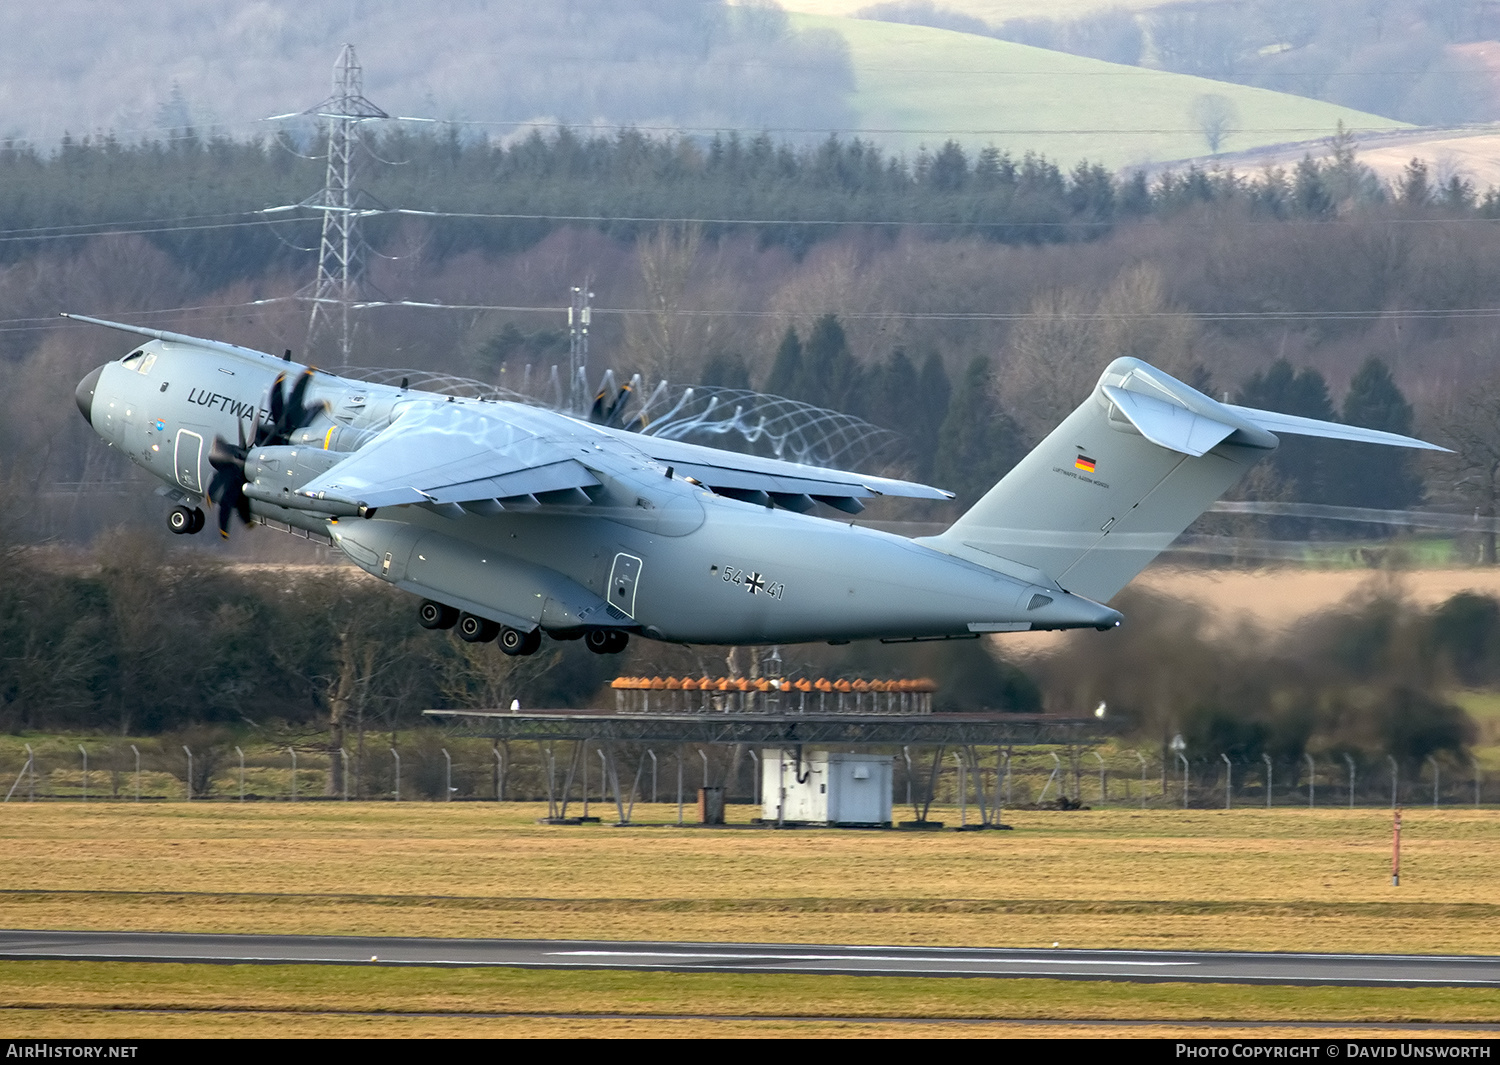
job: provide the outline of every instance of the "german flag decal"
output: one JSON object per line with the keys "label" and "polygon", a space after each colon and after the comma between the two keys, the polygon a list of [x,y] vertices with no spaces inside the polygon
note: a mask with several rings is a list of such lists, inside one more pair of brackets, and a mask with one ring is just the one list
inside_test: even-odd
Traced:
{"label": "german flag decal", "polygon": [[1075,468],[1081,471],[1091,473],[1095,472],[1096,464],[1096,460],[1079,453],[1075,461]]}

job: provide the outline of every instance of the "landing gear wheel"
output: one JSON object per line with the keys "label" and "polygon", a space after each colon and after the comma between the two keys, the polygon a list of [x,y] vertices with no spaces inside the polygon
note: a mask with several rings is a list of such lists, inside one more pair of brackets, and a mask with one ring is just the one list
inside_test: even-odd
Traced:
{"label": "landing gear wheel", "polygon": [[628,643],[628,634],[618,630],[597,629],[589,631],[585,637],[586,646],[596,654],[617,654],[624,650]]}
{"label": "landing gear wheel", "polygon": [[206,523],[206,518],[202,508],[195,508],[191,511],[192,522],[188,532],[191,534],[196,534],[202,531]]}
{"label": "landing gear wheel", "polygon": [[487,642],[495,639],[502,627],[497,623],[465,612],[460,614],[457,623],[457,631],[460,638],[467,642],[474,643]]}
{"label": "landing gear wheel", "polygon": [[450,629],[459,621],[459,613],[455,608],[430,600],[425,600],[419,605],[418,618],[419,624],[425,629]]}
{"label": "landing gear wheel", "polygon": [[176,506],[169,512],[167,520],[170,530],[175,534],[181,535],[194,532],[194,526],[193,512],[184,506]]}
{"label": "landing gear wheel", "polygon": [[541,629],[535,629],[527,634],[508,626],[503,626],[498,639],[501,650],[506,654],[512,656],[528,656],[533,654],[539,649],[541,641]]}

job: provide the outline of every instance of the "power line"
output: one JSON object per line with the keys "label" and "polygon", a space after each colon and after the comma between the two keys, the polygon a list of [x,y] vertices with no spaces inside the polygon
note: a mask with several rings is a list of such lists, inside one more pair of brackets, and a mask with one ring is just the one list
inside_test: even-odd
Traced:
{"label": "power line", "polygon": [[[1009,323],[1029,321],[1103,322],[1187,319],[1208,323],[1233,322],[1352,322],[1392,320],[1486,320],[1500,318],[1500,306],[1450,309],[1411,308],[1407,309],[1210,312],[1178,311],[1126,313],[1085,313],[1062,315],[1044,312],[880,310],[835,309],[831,312],[848,321],[910,321],[972,323]],[[566,315],[569,307],[558,305],[457,304],[412,300],[383,300],[351,304],[352,309],[404,309],[465,312],[486,312],[556,316]],[[127,317],[148,319],[169,315],[192,315],[192,320],[221,320],[227,313],[306,300],[306,296],[290,295],[224,305],[206,305],[131,312]],[[678,309],[664,312],[677,317],[707,317],[782,320],[804,317],[804,312],[790,310]],[[0,319],[0,333],[65,327],[70,323],[51,317]],[[658,307],[591,307],[592,314],[622,317],[665,313]]]}

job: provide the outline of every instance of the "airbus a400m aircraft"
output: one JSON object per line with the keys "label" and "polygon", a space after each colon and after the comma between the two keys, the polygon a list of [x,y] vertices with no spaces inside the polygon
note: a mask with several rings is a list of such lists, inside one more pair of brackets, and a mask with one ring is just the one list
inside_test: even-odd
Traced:
{"label": "airbus a400m aircraft", "polygon": [[210,505],[225,536],[236,513],[246,524],[259,517],[327,536],[359,568],[421,598],[419,623],[524,656],[537,650],[543,637],[584,640],[597,653],[620,652],[633,634],[680,643],[743,644],[948,638],[1022,630],[1115,627],[1123,616],[1105,604],[1286,433],[1431,449],[1417,439],[1219,403],[1136,358],[1111,361],[1088,398],[945,533],[912,539],[816,515],[819,506],[856,514],[869,496],[952,497],[926,485],[739,454],[638,432],[614,424],[602,397],[589,420],[522,403],[475,400],[348,380],[239,346],[71,315],[148,339],[121,358],[92,371],[77,387],[77,407],[104,440],[164,482],[174,532],[197,533]]}

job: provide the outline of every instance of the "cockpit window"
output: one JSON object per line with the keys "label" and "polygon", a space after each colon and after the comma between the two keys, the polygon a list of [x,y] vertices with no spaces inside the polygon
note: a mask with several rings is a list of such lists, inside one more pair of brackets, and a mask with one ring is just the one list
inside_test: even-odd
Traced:
{"label": "cockpit window", "polygon": [[144,375],[149,373],[156,360],[156,354],[138,350],[125,357],[122,361],[123,366]]}

